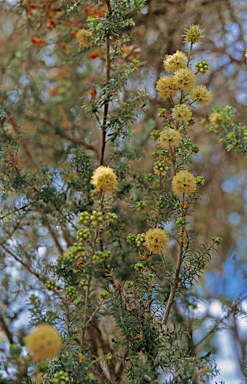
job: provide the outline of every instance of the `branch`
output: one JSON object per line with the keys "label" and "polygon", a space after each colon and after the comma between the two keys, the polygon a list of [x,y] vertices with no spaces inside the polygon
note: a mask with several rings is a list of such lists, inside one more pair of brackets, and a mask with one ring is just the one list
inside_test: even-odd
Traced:
{"label": "branch", "polygon": [[7,326],[2,314],[0,312],[0,326],[2,330],[5,334],[10,344],[13,344],[14,343],[12,334],[8,327],[9,326]]}
{"label": "branch", "polygon": [[18,262],[32,274],[39,279],[42,283],[44,282],[42,278],[41,279],[40,275],[33,271],[31,269],[28,265],[24,262],[17,256],[8,249],[4,244],[0,243],[0,246],[10,255]]}

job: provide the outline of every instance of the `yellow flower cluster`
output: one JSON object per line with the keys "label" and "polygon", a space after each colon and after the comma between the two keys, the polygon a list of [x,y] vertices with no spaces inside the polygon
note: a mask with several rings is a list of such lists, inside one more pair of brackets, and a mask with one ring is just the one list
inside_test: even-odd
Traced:
{"label": "yellow flower cluster", "polygon": [[92,35],[92,32],[85,29],[84,29],[77,31],[76,37],[77,41],[79,44],[80,49],[83,48],[88,48],[90,44],[89,42]]}
{"label": "yellow flower cluster", "polygon": [[186,170],[182,170],[176,174],[173,178],[172,183],[172,188],[175,194],[180,195],[184,194],[182,193],[190,194],[194,192],[195,192],[197,186],[195,177],[189,172]]}
{"label": "yellow flower cluster", "polygon": [[168,127],[163,130],[159,138],[159,142],[158,142],[160,146],[166,149],[170,147],[177,146],[179,146],[182,140],[182,137],[179,131],[177,131]]}
{"label": "yellow flower cluster", "polygon": [[189,90],[194,87],[194,86],[196,83],[196,76],[194,72],[189,68],[185,67],[187,68],[181,68],[174,72],[174,80],[178,88],[179,88],[182,90]]}
{"label": "yellow flower cluster", "polygon": [[188,122],[192,115],[192,112],[190,107],[185,104],[179,104],[172,108],[172,116],[175,120],[179,121],[183,121],[186,123]]}
{"label": "yellow flower cluster", "polygon": [[245,56],[247,62],[247,49],[246,49],[245,53],[244,57]]}
{"label": "yellow flower cluster", "polygon": [[173,55],[166,55],[166,56],[163,62],[164,63],[164,67],[167,73],[174,73],[177,69],[186,67],[187,57],[183,52],[177,50]]}
{"label": "yellow flower cluster", "polygon": [[144,244],[150,252],[159,253],[165,248],[169,246],[168,245],[169,238],[164,229],[158,228],[153,228],[155,229],[150,229],[146,232],[145,237],[145,244]]}
{"label": "yellow flower cluster", "polygon": [[61,338],[59,334],[51,325],[47,324],[38,325],[35,331],[27,336],[27,340],[26,345],[32,357],[35,361],[44,360],[48,358],[51,359],[58,353],[61,347],[62,343]]}
{"label": "yellow flower cluster", "polygon": [[199,25],[195,25],[191,24],[189,29],[185,29],[186,34],[185,37],[185,42],[189,42],[193,44],[199,42],[203,36],[202,33],[204,31],[199,29]]}
{"label": "yellow flower cluster", "polygon": [[213,93],[212,91],[208,91],[205,85],[198,85],[192,89],[189,95],[189,98],[194,101],[196,101],[196,103],[202,106],[206,106],[210,104],[212,102],[213,98]]}
{"label": "yellow flower cluster", "polygon": [[91,183],[95,186],[97,191],[112,192],[116,188],[117,182],[117,176],[109,166],[99,166],[93,173],[92,180],[91,178]]}
{"label": "yellow flower cluster", "polygon": [[177,88],[176,84],[173,77],[165,76],[164,76],[158,80],[156,84],[156,89],[161,97],[165,99],[170,97],[171,96],[175,96],[175,92]]}

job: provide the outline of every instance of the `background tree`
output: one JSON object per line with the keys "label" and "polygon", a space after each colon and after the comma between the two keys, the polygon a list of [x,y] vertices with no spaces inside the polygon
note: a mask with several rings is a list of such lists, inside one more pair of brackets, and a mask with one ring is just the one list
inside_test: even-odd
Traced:
{"label": "background tree", "polygon": [[[49,306],[49,297],[45,292],[43,283],[48,279],[47,269],[55,253],[62,254],[66,248],[74,244],[74,215],[92,206],[90,199],[90,178],[93,170],[89,156],[77,148],[84,148],[93,156],[95,163],[102,162],[102,137],[95,123],[103,120],[97,111],[98,88],[105,91],[100,73],[102,59],[107,64],[107,47],[78,51],[78,43],[75,37],[77,30],[87,26],[87,17],[96,15],[101,19],[107,9],[107,3],[95,8],[90,6],[74,7],[74,4],[59,5],[51,3],[29,4],[20,3],[15,6],[16,13],[8,13],[8,4],[2,2],[1,7],[7,12],[1,12],[3,18],[2,29],[2,96],[3,108],[1,113],[4,174],[9,174],[10,169],[21,178],[12,177],[5,186],[6,198],[3,203],[2,268],[4,274],[3,283],[5,290],[3,297],[1,322],[3,330],[9,330],[11,322],[19,316],[23,309],[15,305],[32,289],[45,293],[43,298]],[[121,60],[117,63],[119,72],[125,77],[120,82],[122,101],[128,100],[133,88],[147,85],[149,93],[153,94],[155,81],[163,70],[162,61],[166,54],[171,54],[181,48],[183,29],[191,23],[198,24],[204,29],[204,44],[196,48],[202,59],[210,52],[215,66],[205,77],[205,85],[210,85],[216,94],[214,104],[227,103],[236,104],[235,96],[242,88],[235,79],[246,77],[246,65],[243,57],[245,37],[241,20],[244,4],[235,2],[203,3],[194,8],[194,2],[167,2],[163,4],[149,2],[140,17],[140,22],[136,17],[136,30],[133,36],[137,36],[138,44],[132,45],[121,36],[122,41],[116,50],[121,50]],[[197,143],[203,143],[203,155],[192,169],[198,174],[202,174],[206,180],[206,196],[201,210],[197,210],[194,225],[200,229],[201,241],[213,236],[210,214],[214,217],[214,226],[220,225],[224,241],[221,254],[210,268],[215,268],[217,274],[221,270],[222,260],[234,246],[237,236],[225,219],[236,205],[221,189],[223,175],[235,173],[237,168],[240,175],[243,163],[238,156],[226,154],[218,145],[219,157],[210,161],[216,149],[212,145],[212,136],[205,136],[198,125],[190,134]],[[140,233],[146,229],[143,221],[127,207],[134,204],[129,192],[133,179],[129,178],[127,164],[129,160],[133,161],[140,155],[131,149],[148,145],[148,134],[151,129],[162,129],[163,121],[155,118],[157,106],[164,107],[164,102],[153,97],[145,115],[139,118],[132,129],[132,145],[122,149],[122,141],[113,136],[108,145],[113,161],[118,162],[124,188],[118,197],[125,197],[127,203],[121,203],[128,211],[129,219],[124,219],[123,228],[127,228],[130,222],[135,224]],[[127,257],[133,263],[133,255],[123,250],[115,262],[119,269],[119,280],[125,279],[129,272]],[[124,89],[124,81],[136,71],[137,64],[133,63],[134,58],[140,59],[142,78],[136,74]],[[115,132],[123,137],[130,133],[121,131],[119,119],[112,115]],[[134,170],[146,169],[151,172],[150,157],[147,164],[134,162]],[[104,344],[96,326],[92,331],[93,338],[100,344]],[[208,299],[219,296],[217,290],[212,289],[203,296]],[[141,95],[134,100],[139,107],[146,103],[145,95]],[[22,175],[31,168],[35,174],[29,175],[24,188]],[[87,198],[81,198],[82,185],[88,185]],[[68,155],[77,147],[72,164],[68,164]],[[235,36],[236,42],[234,46],[240,49],[239,57],[229,38]],[[119,109],[117,115],[124,119],[127,110],[123,107],[121,116]],[[238,202],[238,211],[242,213],[244,201]],[[8,268],[13,266],[18,273],[14,277]],[[206,116],[206,112],[195,110],[198,117]],[[60,207],[69,199],[70,204],[61,211]],[[178,321],[184,321],[184,313],[178,313]],[[133,176],[137,187],[139,182],[138,173]],[[129,123],[133,122],[136,115],[132,113]],[[124,31],[128,33],[129,25],[123,25]],[[221,205],[214,197],[221,195]],[[236,164],[234,169],[226,166],[230,163]],[[12,338],[11,332],[6,331],[11,342]],[[220,91],[219,96],[215,90],[215,84]],[[75,169],[81,177],[75,178]],[[9,196],[9,190],[18,192]],[[207,11],[212,17],[204,18]],[[63,163],[58,171],[57,162]],[[134,199],[140,200],[137,191]],[[71,188],[79,195],[71,194]],[[223,48],[220,36],[224,37]],[[244,112],[239,108],[239,117]],[[127,70],[124,63],[130,63]],[[81,104],[86,104],[86,108],[81,108]],[[66,191],[65,182],[70,188]],[[103,105],[104,112],[108,103]],[[45,166],[40,169],[41,161]],[[18,141],[13,141],[15,134]],[[235,332],[240,342],[241,337]],[[215,213],[219,211],[219,219]],[[30,279],[30,271],[34,277]],[[92,118],[88,114],[91,110]]]}

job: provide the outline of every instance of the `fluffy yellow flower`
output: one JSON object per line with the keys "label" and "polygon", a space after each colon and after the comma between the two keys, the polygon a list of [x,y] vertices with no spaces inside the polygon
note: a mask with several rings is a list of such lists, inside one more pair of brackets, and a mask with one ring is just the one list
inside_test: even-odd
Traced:
{"label": "fluffy yellow flower", "polygon": [[163,60],[165,70],[169,73],[174,73],[177,69],[186,67],[187,57],[183,52],[177,50],[173,55],[166,55],[164,62]]}
{"label": "fluffy yellow flower", "polygon": [[182,140],[182,136],[181,136],[180,132],[170,128],[167,128],[163,130],[160,136],[159,141],[160,146],[166,149],[167,148],[175,146],[179,146]]}
{"label": "fluffy yellow flower", "polygon": [[88,48],[90,44],[89,42],[92,35],[92,32],[85,29],[84,29],[77,31],[76,37],[77,41],[79,44],[80,49],[83,48]]}
{"label": "fluffy yellow flower", "polygon": [[182,170],[176,174],[173,178],[172,183],[172,188],[174,192],[178,195],[182,195],[183,193],[190,194],[194,192],[195,192],[197,186],[196,182],[196,178],[189,172],[186,170]]}
{"label": "fluffy yellow flower", "polygon": [[182,121],[186,122],[187,123],[191,117],[192,116],[192,112],[190,107],[185,104],[178,104],[180,105],[176,105],[173,109],[172,107],[172,116],[175,120]]}
{"label": "fluffy yellow flower", "polygon": [[95,186],[97,191],[111,192],[116,188],[117,182],[117,176],[109,166],[99,166],[93,173],[92,180],[91,178],[91,183]]}
{"label": "fluffy yellow flower", "polygon": [[246,49],[245,53],[244,57],[245,56],[247,62],[247,49]]}
{"label": "fluffy yellow flower", "polygon": [[171,95],[174,96],[177,87],[174,81],[174,77],[164,76],[157,81],[156,85],[156,89],[161,97],[165,99],[170,97]]}
{"label": "fluffy yellow flower", "polygon": [[186,35],[184,35],[185,37],[185,42],[189,42],[193,44],[200,41],[204,36],[203,37],[202,32],[204,31],[199,29],[199,25],[195,25],[191,24],[189,29],[185,29]]}
{"label": "fluffy yellow flower", "polygon": [[159,253],[165,248],[169,246],[168,245],[169,238],[164,229],[158,228],[153,228],[155,229],[150,229],[146,232],[145,237],[145,242],[144,244],[150,252]]}
{"label": "fluffy yellow flower", "polygon": [[175,71],[174,76],[174,80],[178,88],[179,88],[182,90],[189,90],[194,87],[194,86],[196,83],[196,76],[194,72],[189,68],[185,67],[187,68],[181,68]]}
{"label": "fluffy yellow flower", "polygon": [[44,360],[48,358],[51,359],[58,353],[61,347],[62,343],[61,338],[59,334],[51,325],[47,324],[38,325],[35,331],[27,336],[27,340],[26,345],[32,357],[35,361]]}
{"label": "fluffy yellow flower", "polygon": [[213,98],[213,93],[212,91],[208,91],[205,85],[198,85],[192,89],[189,95],[189,98],[195,101],[196,101],[196,103],[202,106],[206,106],[210,104],[212,102]]}

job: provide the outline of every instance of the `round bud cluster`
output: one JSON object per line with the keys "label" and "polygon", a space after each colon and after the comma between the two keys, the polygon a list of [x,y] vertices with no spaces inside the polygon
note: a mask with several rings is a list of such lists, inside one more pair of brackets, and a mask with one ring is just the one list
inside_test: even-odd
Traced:
{"label": "round bud cluster", "polygon": [[205,75],[207,72],[209,68],[209,66],[207,62],[203,61],[200,61],[195,65],[195,69],[201,73],[203,75]]}
{"label": "round bud cluster", "polygon": [[199,146],[195,144],[194,143],[191,147],[191,151],[196,154],[199,152]]}
{"label": "round bud cluster", "polygon": [[111,223],[115,224],[118,218],[118,216],[114,213],[109,213],[107,214],[107,218]]}
{"label": "round bud cluster", "polygon": [[132,281],[127,281],[124,283],[124,287],[127,289],[128,289],[134,286],[134,282]]}
{"label": "round bud cluster", "polygon": [[188,121],[188,126],[193,126],[195,123],[195,119],[194,118],[190,118]]}
{"label": "round bud cluster", "polygon": [[141,233],[143,234],[138,234],[136,238],[137,247],[138,245],[139,247],[143,245],[145,242],[145,233]]}
{"label": "round bud cluster", "polygon": [[100,257],[107,260],[108,259],[111,257],[111,251],[104,250],[103,252],[99,251],[96,253],[99,254]]}
{"label": "round bud cluster", "polygon": [[74,261],[77,257],[78,255],[83,253],[85,250],[85,249],[82,244],[83,243],[74,243],[74,246],[73,246],[71,251],[68,256],[68,258],[70,262],[74,262]]}
{"label": "round bud cluster", "polygon": [[86,279],[81,279],[83,280],[80,280],[79,284],[79,288],[83,288],[84,287],[88,285],[86,284],[88,284]]}
{"label": "round bud cluster", "polygon": [[158,111],[158,117],[160,117],[165,116],[165,115],[167,111],[165,108],[159,108]]}
{"label": "round bud cluster", "polygon": [[156,209],[162,210],[166,208],[167,204],[167,202],[163,199],[161,198],[156,204]]}
{"label": "round bud cluster", "polygon": [[100,257],[96,255],[93,255],[93,259],[92,257],[93,261],[93,263],[96,264],[100,263],[101,261]]}
{"label": "round bud cluster", "polygon": [[90,218],[91,218],[92,221],[95,226],[97,226],[100,221],[101,223],[102,219],[103,221],[102,212],[93,211],[93,212]]}
{"label": "round bud cluster", "polygon": [[90,234],[89,229],[79,229],[77,232],[77,240],[80,241],[86,241],[90,239],[91,239],[91,235]]}
{"label": "round bud cluster", "polygon": [[155,176],[152,174],[146,174],[144,178],[145,182],[150,183],[154,181],[155,180]]}
{"label": "round bud cluster", "polygon": [[105,290],[105,291],[100,292],[100,298],[103,300],[107,300],[111,297],[110,296],[109,292]]}
{"label": "round bud cluster", "polygon": [[69,382],[69,377],[67,373],[61,370],[61,371],[58,372],[54,374],[53,378],[53,382],[56,384],[64,384],[68,382]]}
{"label": "round bud cluster", "polygon": [[50,291],[56,289],[57,287],[56,283],[53,281],[51,281],[47,280],[45,284],[45,288]]}
{"label": "round bud cluster", "polygon": [[160,131],[158,130],[153,130],[150,134],[151,139],[155,141],[160,137]]}
{"label": "round bud cluster", "polygon": [[197,176],[196,179],[196,184],[204,185],[205,183],[205,179],[201,176]]}
{"label": "round bud cluster", "polygon": [[215,237],[212,238],[212,239],[215,243],[219,245],[222,244],[222,238],[220,237],[215,236]]}
{"label": "round bud cluster", "polygon": [[154,172],[159,175],[160,174],[165,175],[167,170],[169,169],[169,168],[163,160],[157,160],[159,161],[155,162],[154,167]]}
{"label": "round bud cluster", "polygon": [[81,213],[78,219],[78,224],[82,226],[86,226],[90,218],[90,214],[86,211],[85,211]]}
{"label": "round bud cluster", "polygon": [[114,356],[110,353],[109,353],[106,355],[105,356],[108,361],[112,361],[113,357]]}
{"label": "round bud cluster", "polygon": [[131,233],[127,236],[127,242],[131,244],[135,242],[137,237],[135,234]]}
{"label": "round bud cluster", "polygon": [[246,142],[247,140],[247,131],[245,130],[243,134],[243,137]]}
{"label": "round bud cluster", "polygon": [[161,153],[157,150],[155,150],[152,154],[152,158],[157,158],[160,154]]}
{"label": "round bud cluster", "polygon": [[75,296],[76,292],[76,288],[71,286],[68,286],[66,289],[66,295],[67,297],[71,297]]}
{"label": "round bud cluster", "polygon": [[142,211],[147,207],[147,205],[144,201],[140,201],[136,203],[135,206],[136,210],[141,212]]}
{"label": "round bud cluster", "polygon": [[176,221],[176,225],[179,227],[184,227],[187,223],[186,219],[182,217],[178,218]]}
{"label": "round bud cluster", "polygon": [[141,263],[136,263],[134,266],[134,270],[138,271],[144,268],[143,264]]}

